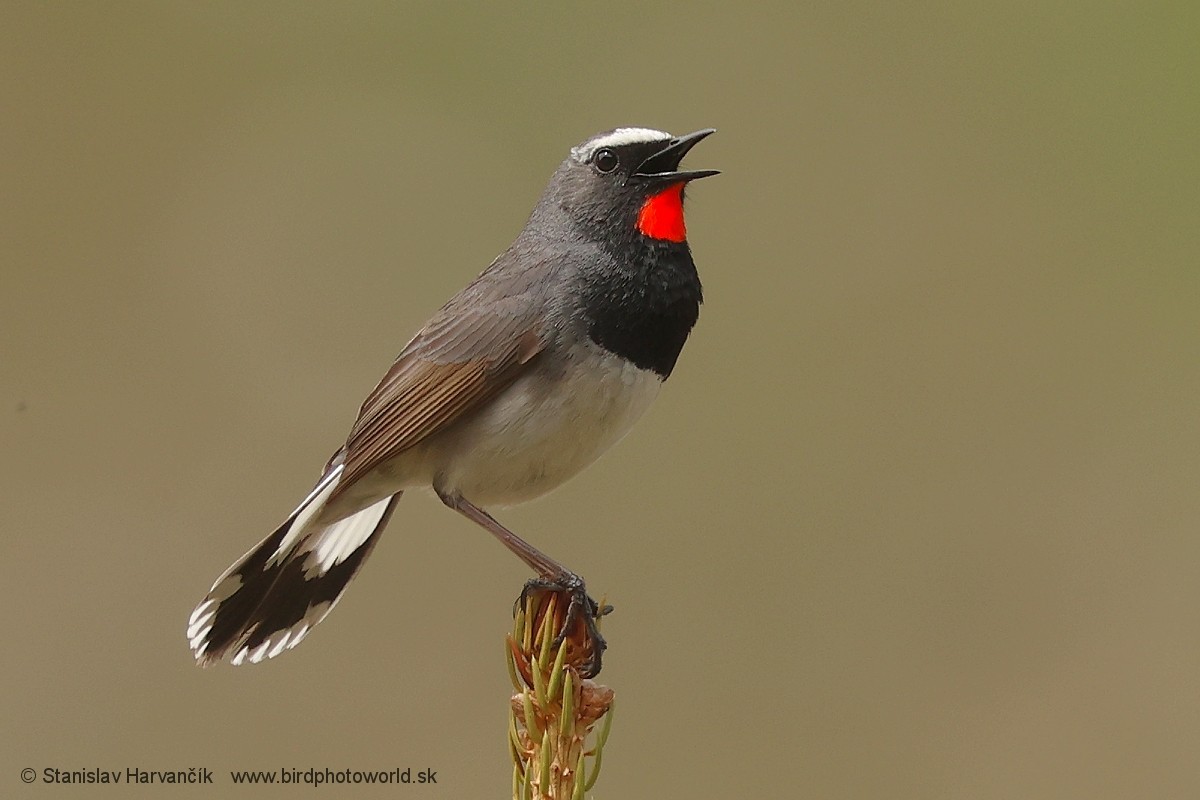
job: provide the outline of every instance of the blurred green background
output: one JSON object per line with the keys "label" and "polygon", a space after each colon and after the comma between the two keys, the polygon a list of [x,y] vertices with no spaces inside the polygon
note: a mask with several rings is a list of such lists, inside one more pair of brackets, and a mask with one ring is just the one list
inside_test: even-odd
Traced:
{"label": "blurred green background", "polygon": [[[689,193],[689,231],[708,297],[697,329],[659,402],[619,447],[559,492],[498,516],[585,576],[613,604],[604,681],[617,691],[618,711],[596,797],[1180,798],[1200,796],[1200,430],[1198,9],[1194,4],[628,3],[555,6],[418,3],[6,3],[0,11],[0,418],[4,655],[0,795],[67,797],[67,787],[20,784],[20,768],[213,769],[217,787],[69,791],[70,796],[224,796],[230,769],[433,767],[437,787],[328,789],[322,797],[504,797],[509,790],[503,638],[525,569],[484,533],[419,493],[405,498],[379,548],[336,612],[301,648],[262,666],[197,670],[185,646],[185,618],[216,576],[296,505],[348,428],[359,403],[412,331],[509,242],[569,146],[614,125],[720,129],[688,162],[725,171]],[[310,796],[311,787],[238,790],[253,797]]]}

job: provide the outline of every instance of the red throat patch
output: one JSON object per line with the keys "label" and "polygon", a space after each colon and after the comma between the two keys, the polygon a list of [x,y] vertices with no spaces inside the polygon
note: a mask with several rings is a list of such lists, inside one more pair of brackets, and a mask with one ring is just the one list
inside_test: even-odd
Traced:
{"label": "red throat patch", "polygon": [[683,242],[686,238],[686,231],[682,201],[683,183],[677,183],[648,198],[638,213],[637,228],[640,233],[651,238],[676,242]]}

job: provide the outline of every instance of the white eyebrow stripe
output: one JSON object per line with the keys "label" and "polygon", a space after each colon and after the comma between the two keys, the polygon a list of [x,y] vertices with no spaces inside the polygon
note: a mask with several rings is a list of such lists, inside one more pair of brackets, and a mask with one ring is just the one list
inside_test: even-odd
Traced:
{"label": "white eyebrow stripe", "polygon": [[572,153],[581,160],[584,160],[599,148],[606,147],[617,147],[634,143],[664,141],[672,138],[670,133],[654,129],[627,127],[616,129],[607,133],[593,138],[573,149]]}

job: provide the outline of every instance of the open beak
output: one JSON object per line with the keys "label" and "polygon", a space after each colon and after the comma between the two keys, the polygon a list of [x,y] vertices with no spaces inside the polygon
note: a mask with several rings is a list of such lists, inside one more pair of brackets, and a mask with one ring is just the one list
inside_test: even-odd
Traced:
{"label": "open beak", "polygon": [[687,171],[678,169],[680,162],[693,146],[716,131],[709,128],[670,139],[662,149],[645,159],[638,167],[632,177],[636,178],[647,179],[665,183],[675,183],[688,181],[719,174],[718,170],[701,170]]}

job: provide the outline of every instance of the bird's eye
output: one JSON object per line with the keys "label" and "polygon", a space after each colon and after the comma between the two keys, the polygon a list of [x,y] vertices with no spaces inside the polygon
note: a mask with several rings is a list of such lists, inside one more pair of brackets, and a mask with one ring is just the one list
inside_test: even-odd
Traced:
{"label": "bird's eye", "polygon": [[603,148],[596,152],[593,160],[596,167],[601,173],[610,173],[616,169],[619,164],[619,158],[613,151],[607,148]]}

